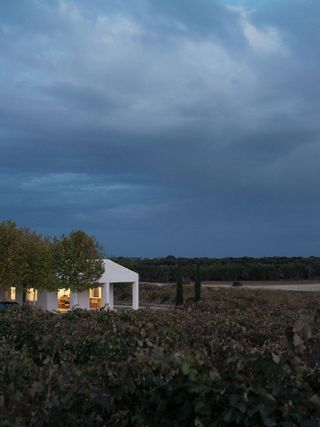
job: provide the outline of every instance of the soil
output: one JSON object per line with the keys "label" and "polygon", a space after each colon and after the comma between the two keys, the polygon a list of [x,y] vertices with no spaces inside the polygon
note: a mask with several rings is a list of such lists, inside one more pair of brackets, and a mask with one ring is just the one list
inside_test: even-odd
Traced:
{"label": "soil", "polygon": [[[284,281],[242,281],[242,288],[245,287],[256,289],[283,290],[294,291],[320,292],[320,280],[292,280]],[[208,282],[202,282],[203,287],[204,286],[216,288],[225,288],[232,287],[232,281],[212,281]],[[162,283],[140,282],[141,284],[143,283],[151,285],[161,286],[171,285],[175,283]]]}

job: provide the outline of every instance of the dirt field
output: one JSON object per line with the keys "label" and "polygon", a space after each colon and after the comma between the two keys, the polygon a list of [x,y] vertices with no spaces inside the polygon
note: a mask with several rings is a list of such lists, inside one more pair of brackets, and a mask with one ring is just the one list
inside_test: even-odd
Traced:
{"label": "dirt field", "polygon": [[[320,283],[293,284],[283,283],[265,283],[243,283],[242,287],[254,289],[275,290],[297,291],[310,292],[320,292]],[[207,283],[202,284],[205,286],[218,288],[220,287],[227,288],[231,286],[231,284],[225,284]]]}

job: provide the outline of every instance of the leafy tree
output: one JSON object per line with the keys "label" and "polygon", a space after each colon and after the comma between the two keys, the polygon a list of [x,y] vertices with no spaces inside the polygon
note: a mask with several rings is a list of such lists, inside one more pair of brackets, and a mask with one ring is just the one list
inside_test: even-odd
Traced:
{"label": "leafy tree", "polygon": [[183,292],[183,285],[182,274],[181,263],[179,259],[177,268],[176,285],[176,306],[183,305],[184,301]]}
{"label": "leafy tree", "polygon": [[23,285],[23,301],[25,301],[27,288],[44,289],[52,289],[54,281],[51,246],[49,240],[36,233],[26,228],[18,228],[15,222],[8,220],[0,223],[0,288],[5,289],[19,285]]}
{"label": "leafy tree", "polygon": [[0,289],[7,289],[21,283],[24,276],[25,264],[23,248],[22,241],[23,243],[23,231],[17,227],[15,222],[10,220],[0,222]]}
{"label": "leafy tree", "polygon": [[31,230],[27,229],[22,229],[22,239],[23,265],[23,276],[21,281],[23,286],[23,301],[26,301],[26,289],[30,288],[48,290],[53,290],[57,288],[57,281],[54,273],[53,252],[52,244],[50,240]]}
{"label": "leafy tree", "polygon": [[195,302],[199,302],[201,299],[201,278],[200,263],[197,263],[196,268],[195,275],[194,294],[194,300]]}
{"label": "leafy tree", "polygon": [[71,291],[76,292],[95,287],[99,285],[99,280],[104,272],[103,253],[102,249],[94,237],[88,235],[80,230],[70,232],[68,236],[62,235],[61,240],[54,240],[54,264],[58,286],[61,288],[70,288]]}
{"label": "leafy tree", "polygon": [[0,223],[0,289],[7,289],[21,285],[23,289],[23,301],[26,301],[26,293],[28,288],[54,290],[67,287],[76,292],[91,287],[97,286],[104,271],[103,252],[96,240],[82,231],[74,231],[68,236],[63,235],[60,240],[56,239],[52,242],[36,232],[26,228],[18,228],[15,222],[8,220]]}

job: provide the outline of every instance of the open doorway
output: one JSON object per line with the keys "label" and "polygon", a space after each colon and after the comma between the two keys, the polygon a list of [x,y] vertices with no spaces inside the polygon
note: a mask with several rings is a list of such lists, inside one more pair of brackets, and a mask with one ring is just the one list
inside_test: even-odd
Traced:
{"label": "open doorway", "polygon": [[113,284],[114,296],[114,305],[119,307],[124,306],[131,306],[132,304],[132,284],[130,283],[115,283]]}
{"label": "open doorway", "polygon": [[38,291],[36,289],[32,288],[28,288],[26,294],[26,300],[27,302],[35,304],[38,299]]}

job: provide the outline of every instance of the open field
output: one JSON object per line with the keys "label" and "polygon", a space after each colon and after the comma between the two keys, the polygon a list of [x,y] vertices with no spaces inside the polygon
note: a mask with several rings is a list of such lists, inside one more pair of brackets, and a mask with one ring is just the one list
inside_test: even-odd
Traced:
{"label": "open field", "polygon": [[320,339],[320,322],[315,313],[320,306],[320,293],[275,292],[247,289],[206,289],[207,302],[189,304],[179,309],[106,312],[102,311],[91,312],[80,310],[58,315],[23,306],[13,312],[0,312],[0,426],[53,426],[105,426],[170,427],[253,426],[258,427],[319,426],[320,408],[320,370],[319,365]]}
{"label": "open field", "polygon": [[[225,289],[228,292],[238,292],[245,289],[257,290],[269,292],[272,290],[276,292],[291,291],[290,294],[295,293],[301,294],[301,292],[308,293],[316,293],[320,292],[320,283],[274,282],[243,282],[244,286],[237,288],[232,287],[232,282],[204,282],[202,285],[202,297],[203,301],[215,301],[217,291]],[[152,305],[156,308],[162,308],[158,306],[170,306],[174,305],[175,299],[175,291],[176,285],[173,283],[150,283],[142,282],[140,285],[140,305],[143,307]],[[130,286],[124,285],[119,286],[115,286],[115,305],[127,304],[131,305],[131,291]],[[184,284],[184,296],[186,302],[191,302],[194,294],[194,288],[193,284]]]}
{"label": "open field", "polygon": [[[320,280],[287,280],[285,281],[241,281],[243,287],[253,288],[260,289],[288,290],[305,291],[310,291],[315,292],[320,291]],[[222,288],[231,287],[234,281],[203,281],[201,286],[207,286],[211,287]],[[161,286],[174,285],[174,282],[168,283],[146,282],[141,282],[142,285],[152,285]],[[189,286],[191,283],[188,283]]]}
{"label": "open field", "polygon": [[[243,287],[252,289],[271,290],[297,291],[302,292],[320,292],[320,283],[280,283],[282,282],[277,283],[269,282],[265,283],[253,282],[254,283],[243,282]],[[203,286],[215,287],[218,288],[220,287],[227,288],[233,285],[231,283],[223,284],[218,284],[215,282],[208,282],[203,284]]]}
{"label": "open field", "polygon": [[[320,292],[320,281],[318,280],[309,281],[295,280],[287,281],[241,281],[243,287],[248,288],[254,289],[277,290],[296,291],[307,292]],[[220,287],[226,288],[231,287],[233,282],[219,282],[213,281],[211,282],[203,282],[203,286],[207,286],[211,287],[222,288]]]}

